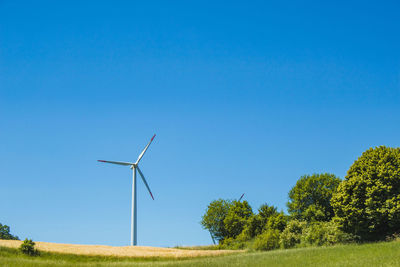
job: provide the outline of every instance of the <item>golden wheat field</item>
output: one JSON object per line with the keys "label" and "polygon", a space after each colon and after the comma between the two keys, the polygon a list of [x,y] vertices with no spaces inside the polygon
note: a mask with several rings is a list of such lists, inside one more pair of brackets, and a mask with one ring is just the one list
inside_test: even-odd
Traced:
{"label": "golden wheat field", "polygon": [[[149,257],[182,258],[208,256],[215,256],[232,253],[236,253],[239,251],[223,250],[200,250],[168,248],[141,246],[129,247],[131,246],[121,246],[123,247],[100,245],[89,245],[67,244],[44,242],[35,242],[37,250],[52,252],[71,254],[73,254],[107,256],[128,257]],[[18,240],[0,240],[0,246],[15,248],[18,248],[22,242]]]}

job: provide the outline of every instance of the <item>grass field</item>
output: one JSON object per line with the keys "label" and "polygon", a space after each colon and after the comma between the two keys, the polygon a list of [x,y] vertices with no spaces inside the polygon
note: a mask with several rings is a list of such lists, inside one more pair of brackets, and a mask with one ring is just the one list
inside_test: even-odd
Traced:
{"label": "grass field", "polygon": [[400,241],[393,241],[391,242],[386,242],[358,245],[344,245],[329,247],[307,248],[283,250],[278,250],[267,252],[251,252],[219,256],[192,258],[171,258],[153,257],[141,258],[104,256],[95,256],[64,254],[44,252],[38,257],[30,257],[22,255],[17,249],[13,248],[0,247],[0,266],[400,266]]}

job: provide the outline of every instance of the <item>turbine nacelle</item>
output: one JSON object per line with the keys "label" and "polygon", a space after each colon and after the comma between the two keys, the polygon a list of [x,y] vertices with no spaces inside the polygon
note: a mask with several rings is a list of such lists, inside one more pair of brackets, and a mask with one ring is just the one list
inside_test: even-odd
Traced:
{"label": "turbine nacelle", "polygon": [[139,156],[136,162],[135,163],[131,162],[110,161],[102,160],[98,160],[99,162],[115,164],[118,165],[129,166],[133,171],[134,173],[137,170],[144,183],[150,194],[150,195],[154,201],[154,198],[149,186],[143,174],[138,165],[140,161],[144,155],[147,150],[154,139],[156,135],[154,134],[150,141],[145,147]]}

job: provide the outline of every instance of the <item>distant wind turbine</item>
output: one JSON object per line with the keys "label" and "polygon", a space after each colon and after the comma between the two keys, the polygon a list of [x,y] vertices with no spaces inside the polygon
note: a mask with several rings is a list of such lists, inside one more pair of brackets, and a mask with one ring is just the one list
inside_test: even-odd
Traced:
{"label": "distant wind turbine", "polygon": [[154,134],[150,141],[146,146],[140,155],[135,163],[129,162],[121,162],[113,161],[97,160],[100,162],[115,164],[119,165],[130,166],[130,167],[133,171],[132,194],[132,200],[131,221],[131,240],[130,245],[132,246],[136,246],[137,244],[137,201],[136,170],[137,170],[149,192],[154,201],[154,197],[144,176],[138,165],[143,156],[152,142],[156,135]]}

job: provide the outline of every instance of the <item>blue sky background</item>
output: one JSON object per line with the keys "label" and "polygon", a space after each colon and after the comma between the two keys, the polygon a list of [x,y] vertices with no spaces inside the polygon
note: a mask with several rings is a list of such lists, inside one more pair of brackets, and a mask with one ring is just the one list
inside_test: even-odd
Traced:
{"label": "blue sky background", "polygon": [[13,233],[39,241],[88,244],[129,245],[130,230],[131,171],[127,168],[97,163],[97,159],[134,161],[154,132],[158,135],[142,161],[141,167],[157,200],[152,201],[142,182],[138,180],[138,245],[165,246],[211,244],[210,236],[199,223],[208,203],[218,198],[237,199],[243,192],[254,210],[266,202],[284,210],[288,192],[301,175],[317,172],[331,172],[343,178],[353,161],[370,147],[382,145],[398,147],[400,126],[400,5],[394,1],[333,1],[329,3],[318,1],[160,1],[2,1],[0,7],[0,223],[11,225]]}

